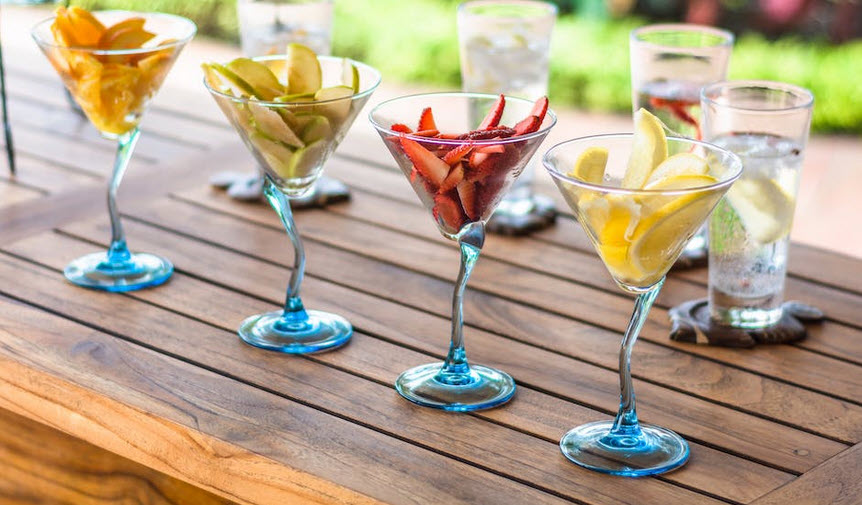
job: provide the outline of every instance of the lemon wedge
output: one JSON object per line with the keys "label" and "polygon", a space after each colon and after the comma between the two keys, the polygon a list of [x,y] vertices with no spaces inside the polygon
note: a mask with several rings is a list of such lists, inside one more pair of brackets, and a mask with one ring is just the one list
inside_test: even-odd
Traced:
{"label": "lemon wedge", "polygon": [[570,175],[586,182],[596,184],[600,184],[603,180],[608,158],[608,149],[599,147],[589,147],[580,154]]}
{"label": "lemon wedge", "polygon": [[661,120],[642,108],[635,113],[635,130],[631,155],[628,161],[627,168],[620,187],[630,189],[639,189],[643,187],[652,173],[668,156],[668,147],[665,133]]}
{"label": "lemon wedge", "polygon": [[628,261],[628,251],[630,244],[630,238],[637,227],[642,214],[641,207],[630,195],[616,197],[610,196],[602,201],[608,202],[606,212],[602,215],[603,219],[586,223],[593,228],[596,239],[598,252],[608,269],[614,277],[621,280],[636,279],[642,277],[643,273],[634,265]]}
{"label": "lemon wedge", "polygon": [[737,180],[727,193],[727,200],[736,212],[747,232],[760,244],[767,244],[783,238],[790,233],[795,204],[795,199],[786,192],[775,180],[768,178],[748,178]]}
{"label": "lemon wedge", "polygon": [[645,188],[664,179],[685,175],[704,175],[709,171],[709,167],[706,161],[702,157],[692,153],[680,153],[669,157],[660,163],[651,173],[645,184]]}

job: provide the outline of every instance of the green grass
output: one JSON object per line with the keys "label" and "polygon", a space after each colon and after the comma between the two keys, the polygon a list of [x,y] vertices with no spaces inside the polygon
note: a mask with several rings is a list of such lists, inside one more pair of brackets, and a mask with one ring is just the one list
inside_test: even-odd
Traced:
{"label": "green grass", "polygon": [[[381,70],[385,80],[429,84],[452,90],[460,85],[454,0],[345,0],[336,3],[334,53],[365,61]],[[804,86],[813,92],[816,99],[812,129],[818,132],[862,133],[862,40],[835,47],[824,42],[791,39],[770,42],[758,35],[744,35],[737,40],[731,60],[730,78],[779,80]],[[565,15],[558,22],[553,38],[549,95],[552,102],[597,111],[630,111],[628,32],[645,21],[632,18],[608,21]],[[176,12],[193,18],[199,25],[201,33],[225,39],[236,40],[235,0],[83,0],[76,3],[92,7],[131,8]]]}

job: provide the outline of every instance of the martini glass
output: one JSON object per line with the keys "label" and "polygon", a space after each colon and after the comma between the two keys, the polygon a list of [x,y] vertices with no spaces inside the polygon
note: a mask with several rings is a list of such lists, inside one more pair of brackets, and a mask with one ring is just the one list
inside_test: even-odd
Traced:
{"label": "martini glass", "polygon": [[[557,117],[549,109],[538,131],[513,137],[470,141],[403,135],[392,129],[393,124],[413,124],[427,106],[434,111],[437,127],[442,132],[467,132],[476,128],[481,120],[472,111],[490,109],[499,96],[474,93],[432,93],[401,97],[381,103],[370,113],[370,119],[422,202],[432,215],[441,233],[447,238],[459,242],[461,262],[453,298],[453,311],[450,348],[445,361],[426,364],[404,371],[396,381],[396,388],[403,397],[420,405],[452,411],[471,411],[493,407],[505,403],[515,392],[515,381],[506,373],[489,367],[468,363],[463,337],[463,297],[467,281],[479,257],[485,238],[485,224],[503,197],[555,123]],[[472,154],[485,157],[486,168],[470,173],[467,169],[462,182],[455,187],[447,189],[448,184],[436,185],[421,175],[422,169],[414,165],[403,146],[414,142],[438,159],[457,149],[470,149],[463,159],[473,164]],[[513,125],[531,113],[533,102],[506,96],[506,104],[500,124]]]}
{"label": "martini glass", "polygon": [[31,34],[60,76],[67,89],[102,137],[119,144],[108,188],[108,204],[112,234],[109,251],[89,254],[73,261],[63,270],[66,278],[79,286],[109,291],[131,291],[164,283],[173,274],[173,265],[165,257],[144,253],[131,253],[127,246],[116,202],[116,194],[140,133],[138,125],[147,106],[158,90],[180,52],[197,31],[194,23],[185,18],[168,14],[121,11],[103,11],[92,13],[105,27],[132,18],[144,18],[146,30],[157,36],[142,47],[134,49],[99,49],[88,47],[68,47],[57,43],[52,32],[55,17],[44,20],[33,28]]}
{"label": "martini glass", "polygon": [[[294,102],[261,101],[253,98],[235,96],[227,84],[208,76],[204,82],[211,95],[265,172],[264,195],[279,216],[294,247],[294,267],[289,281],[284,309],[252,316],[243,321],[238,331],[240,338],[249,344],[269,350],[293,354],[306,354],[335,348],[347,343],[353,332],[351,324],[341,316],[325,312],[305,309],[299,293],[305,267],[305,253],[293,219],[290,200],[301,197],[310,190],[321,174],[324,164],[344,137],[358,114],[380,82],[380,75],[374,68],[358,62],[346,60],[358,69],[360,90],[350,96],[327,100],[302,99]],[[324,87],[341,84],[346,59],[318,55]],[[304,132],[303,148],[289,147],[259,129],[262,124],[276,125],[284,132],[284,128]],[[286,59],[285,54],[253,58],[273,69],[282,68]]]}
{"label": "martini glass", "polygon": [[[586,137],[557,144],[545,154],[544,164],[589,237],[610,274],[623,291],[636,295],[635,308],[620,348],[619,367],[621,389],[619,410],[615,420],[594,422],[574,428],[563,436],[560,445],[565,456],[581,466],[609,474],[636,477],[666,472],[685,464],[690,451],[685,440],[671,430],[638,422],[630,370],[631,352],[649,311],[663,284],[665,275],[680,254],[688,240],[700,227],[722,196],[741,174],[742,164],[737,156],[713,145],[690,139],[667,138],[669,154],[693,152],[703,157],[715,182],[704,186],[679,189],[631,190],[619,188],[633,144],[633,134],[618,134]],[[605,148],[608,153],[606,174],[600,184],[592,184],[569,175],[581,155],[591,147]]]}

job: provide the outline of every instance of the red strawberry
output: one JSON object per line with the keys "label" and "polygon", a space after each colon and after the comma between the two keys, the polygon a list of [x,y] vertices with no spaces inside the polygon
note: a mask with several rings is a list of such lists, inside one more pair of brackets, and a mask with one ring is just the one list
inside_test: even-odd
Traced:
{"label": "red strawberry", "polygon": [[460,199],[462,207],[468,218],[472,221],[478,220],[480,216],[479,210],[476,205],[476,193],[474,184],[466,180],[459,183],[456,187],[458,195]]}
{"label": "red strawberry", "polygon": [[422,111],[418,125],[417,131],[428,130],[436,130],[437,128],[433,116],[431,108],[427,107]]}
{"label": "red strawberry", "polygon": [[459,162],[452,168],[446,178],[440,186],[439,192],[443,193],[451,190],[464,179],[464,171],[463,164]]}
{"label": "red strawberry", "polygon": [[441,139],[453,140],[461,138],[461,134],[444,133],[440,133],[437,137]]}
{"label": "red strawberry", "polygon": [[443,158],[443,161],[450,165],[450,166],[461,161],[463,157],[467,155],[472,148],[472,144],[463,144],[454,148],[447,152]]}
{"label": "red strawberry", "polygon": [[541,122],[544,118],[547,111],[549,102],[547,97],[543,96],[536,101],[530,115],[537,116]]}
{"label": "red strawberry", "polygon": [[458,139],[467,140],[485,140],[499,137],[504,138],[517,134],[515,130],[511,128],[503,126],[504,127],[496,127],[483,130],[476,130],[460,135]]}
{"label": "red strawberry", "polygon": [[447,230],[452,233],[457,233],[466,220],[466,217],[460,205],[453,198],[449,193],[435,195],[434,199],[435,205],[432,211],[435,218],[442,223]]}
{"label": "red strawberry", "polygon": [[505,152],[505,147],[500,144],[496,144],[490,145],[480,147],[476,149],[476,152],[486,154],[500,154]]}
{"label": "red strawberry", "polygon": [[425,130],[420,130],[413,133],[412,134],[412,135],[425,137],[434,137],[438,135],[439,131],[435,129],[429,129]]}
{"label": "red strawberry", "polygon": [[412,133],[412,131],[409,127],[405,125],[400,123],[397,123],[390,126],[390,129],[397,132],[402,133]]}
{"label": "red strawberry", "polygon": [[494,127],[498,125],[502,116],[505,105],[505,98],[503,94],[500,94],[498,98],[477,129],[482,130]]}
{"label": "red strawberry", "polygon": [[403,136],[400,140],[401,145],[405,153],[421,176],[432,183],[436,186],[440,186],[448,174],[450,169],[449,165],[444,162],[424,147],[417,142]]}
{"label": "red strawberry", "polygon": [[542,121],[539,117],[534,115],[527,116],[528,117],[516,124],[514,128],[516,132],[516,135],[522,135],[532,133],[538,130],[542,122]]}

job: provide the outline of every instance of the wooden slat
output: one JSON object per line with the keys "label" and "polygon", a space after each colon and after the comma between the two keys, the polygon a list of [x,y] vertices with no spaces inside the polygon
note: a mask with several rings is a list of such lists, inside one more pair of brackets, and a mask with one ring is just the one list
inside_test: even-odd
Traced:
{"label": "wooden slat", "polygon": [[[565,460],[559,457],[556,441],[537,440],[532,437],[474,417],[463,418],[439,412],[424,415],[424,411],[404,402],[393,391],[391,385],[398,373],[391,365],[383,372],[386,376],[385,385],[362,380],[353,375],[336,370],[321,371],[319,365],[300,359],[286,368],[280,366],[285,357],[252,349],[239,342],[232,327],[223,333],[214,334],[211,327],[175,315],[182,308],[174,303],[166,304],[172,312],[164,312],[148,304],[140,304],[108,296],[96,296],[74,308],[66,306],[61,310],[80,319],[103,325],[106,330],[132,336],[166,353],[179,354],[193,345],[202,352],[188,358],[205,367],[220,370],[232,376],[290,397],[301,398],[307,404],[405,440],[413,440],[436,451],[473,464],[489,467],[511,479],[525,479],[537,486],[592,503],[619,503],[613,492],[621,485],[579,468],[570,468]],[[728,472],[728,477],[737,477],[744,468],[751,472],[747,479],[752,488],[728,493],[734,498],[752,498],[789,480],[791,476],[704,449],[706,461],[721,464],[718,468],[693,469],[705,483],[709,474]],[[260,310],[260,301],[236,295],[179,275],[180,286],[171,301],[198,299],[205,302],[207,296],[228,300],[234,312],[218,311],[221,326],[238,311]],[[354,343],[341,351],[355,356],[354,361],[364,363],[364,370],[369,371],[369,357],[386,356],[397,366],[407,361],[427,358],[357,333]],[[631,484],[641,491],[638,503],[666,503],[681,500],[700,502],[701,498],[663,482]],[[45,272],[60,301],[75,288],[64,284],[53,272]],[[117,318],[103,324],[100,314],[104,309],[135,314],[134,318]],[[179,335],[208,335],[204,346],[195,338],[184,341]],[[164,302],[164,296],[143,296],[152,303]],[[197,318],[200,313],[189,307],[190,314]],[[326,381],[316,381],[313,377],[326,375]],[[160,320],[158,327],[146,320]],[[213,319],[217,313],[209,311],[207,315]],[[33,281],[43,283],[36,277],[27,276]],[[45,300],[47,293],[38,298]]]}
{"label": "wooden slat", "polygon": [[[680,373],[681,365],[674,352],[665,348],[657,349],[658,356],[668,357],[664,371],[657,365],[663,360],[645,356],[643,345],[638,358],[648,360],[649,366],[634,370],[636,375],[654,377],[658,382],[667,383],[668,374],[674,374],[673,387],[693,391],[707,398],[805,427],[844,440],[853,441],[862,434],[862,424],[852,420],[862,415],[862,408],[815,393],[692,358],[685,374]],[[471,286],[491,294],[553,311],[620,331],[624,329],[631,307],[631,301],[608,293],[588,291],[578,296],[583,287],[532,272],[527,275],[518,269],[486,258],[478,266],[471,280]],[[325,212],[311,211],[297,214],[298,227],[304,236],[406,268],[453,281],[455,256],[448,247],[417,240],[357,222],[337,218]],[[243,238],[226,239],[226,229],[232,226],[241,233],[243,226],[235,223],[214,225],[215,220],[209,216],[175,223],[171,217],[194,211],[167,202],[145,213],[148,219],[157,219],[160,224],[180,229],[189,234],[235,243]],[[655,315],[645,327],[644,335],[666,335],[666,322],[655,322]],[[441,314],[449,313],[448,300],[444,299],[429,301],[417,301],[417,306],[436,305]],[[601,361],[614,368],[616,351],[608,350],[588,359]],[[786,403],[777,404],[761,401],[766,392],[786,398]],[[259,213],[267,209],[250,205],[233,205],[242,212]],[[517,326],[518,322],[509,312],[495,316]],[[259,253],[260,243],[243,249],[251,254]],[[270,241],[278,241],[279,230],[273,228]],[[559,340],[547,339],[546,345],[560,347]],[[611,347],[613,340],[605,339],[605,343]],[[213,224],[208,235],[206,228]]]}
{"label": "wooden slat", "polygon": [[0,474],[0,502],[5,504],[26,505],[50,504],[59,505],[104,505],[122,503],[133,505],[182,505],[192,503],[202,505],[230,505],[234,503],[109,452],[31,420],[0,409],[0,465],[4,469]]}
{"label": "wooden slat", "polygon": [[[562,503],[566,501],[465,464],[444,457],[261,390],[75,324],[67,320],[6,300],[0,300],[0,326],[3,340],[0,355],[0,406],[60,429],[99,446],[240,503],[409,503],[438,501],[456,504],[497,504],[514,495],[536,503]],[[442,467],[458,478],[460,486],[438,486]]]}
{"label": "wooden slat", "polygon": [[[648,384],[639,382],[640,411],[643,419],[669,426],[692,438],[734,451],[743,448],[747,457],[802,472],[841,450],[845,446]],[[614,371],[600,370],[588,364],[569,361],[543,350],[524,346],[473,328],[469,332],[469,347],[474,360],[496,364],[515,374],[517,380],[612,413],[618,393],[618,378]],[[176,236],[165,236],[166,232],[128,222],[126,227],[143,248],[168,255],[185,270],[239,290],[274,301],[283,296],[285,273],[283,269]],[[421,310],[408,309],[353,291],[315,289],[314,270],[304,284],[304,296],[313,301],[315,296],[337,306],[335,311],[346,315],[359,329],[438,355],[443,352],[449,316],[434,317]],[[71,251],[73,243],[49,235],[19,242],[9,249],[25,257],[49,258],[48,251],[57,252],[49,266],[60,269],[70,257],[91,248],[79,245]],[[356,255],[337,254],[310,241],[306,246],[310,257],[337,272],[364,273],[369,279],[381,277],[380,267]],[[448,298],[451,284],[410,275],[395,269],[387,269],[386,273],[407,293],[421,291],[430,299]],[[229,301],[205,304],[206,310],[218,314],[236,312]],[[268,238],[250,235],[241,240],[263,245]],[[97,240],[104,235],[104,230],[79,231]],[[233,329],[248,314],[242,312],[228,322]],[[603,346],[602,338],[591,339],[586,346]],[[336,275],[337,282],[352,281],[355,276]],[[171,290],[164,289],[159,296],[171,296]],[[570,338],[558,329],[562,342]],[[514,327],[509,330],[518,335],[523,329]],[[514,311],[526,321],[536,320]],[[403,299],[402,293],[394,293],[393,299]],[[516,308],[500,307],[500,313]],[[562,330],[569,325],[557,325]]]}
{"label": "wooden slat", "polygon": [[15,176],[10,175],[7,162],[6,156],[0,156],[0,180],[11,181],[25,185],[30,188],[37,188],[49,194],[57,193],[81,186],[85,186],[102,180],[101,176],[85,173],[74,172],[57,165],[40,160],[17,152],[16,159],[17,170]]}
{"label": "wooden slat", "polygon": [[862,444],[857,444],[796,480],[755,501],[753,505],[819,505],[823,504],[838,505],[859,505],[862,501],[862,479],[858,479],[862,471]]}
{"label": "wooden slat", "polygon": [[0,180],[0,208],[24,202],[27,202],[44,196],[42,192],[22,185]]}

